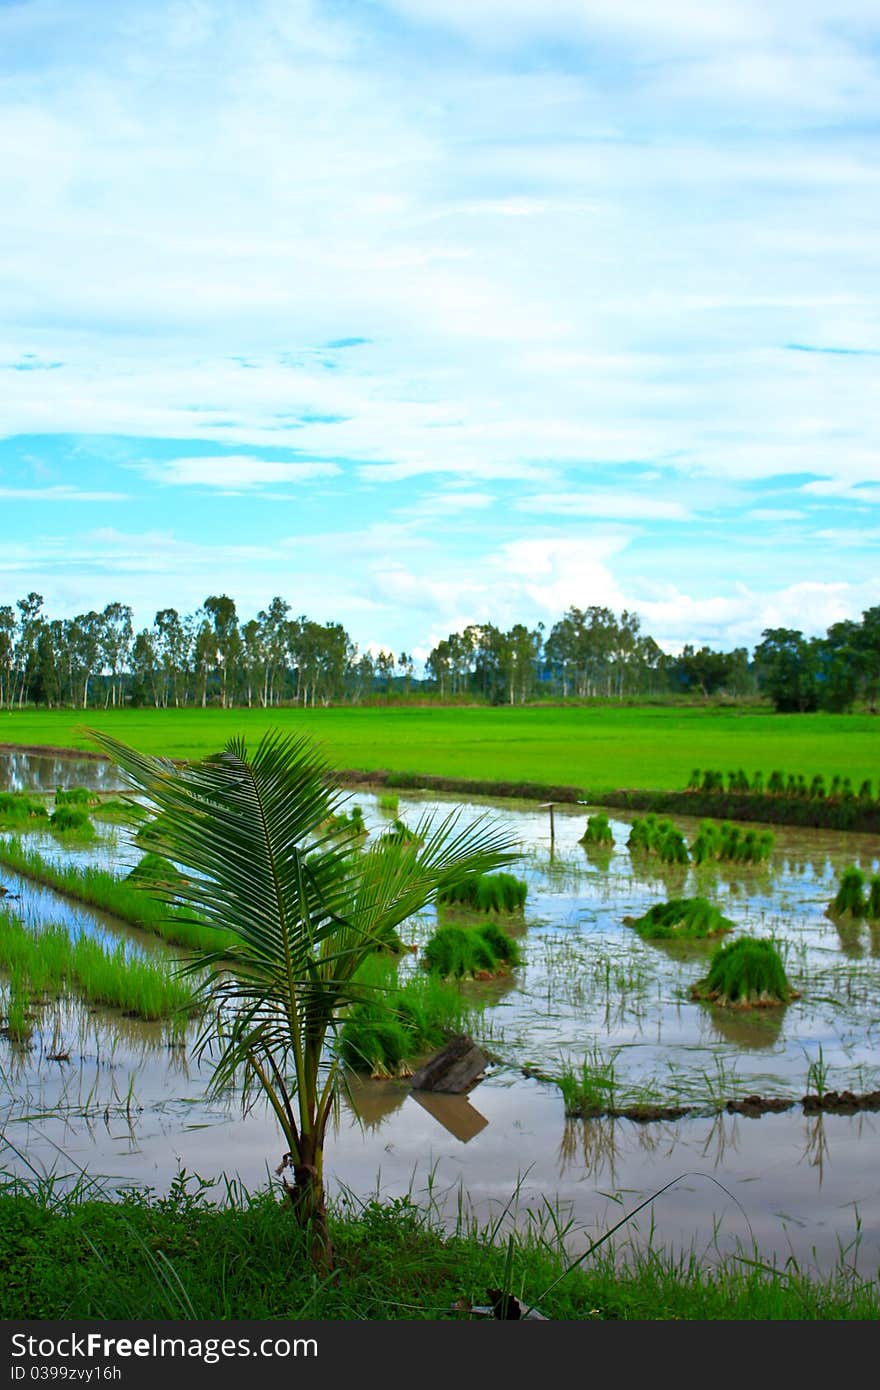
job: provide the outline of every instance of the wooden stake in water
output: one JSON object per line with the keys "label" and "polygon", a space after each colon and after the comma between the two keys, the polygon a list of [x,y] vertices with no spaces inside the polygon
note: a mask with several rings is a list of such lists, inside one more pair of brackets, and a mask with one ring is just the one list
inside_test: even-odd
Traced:
{"label": "wooden stake in water", "polygon": [[554,810],[555,802],[541,803],[541,809],[549,809],[550,829],[550,842],[552,848],[555,839]]}

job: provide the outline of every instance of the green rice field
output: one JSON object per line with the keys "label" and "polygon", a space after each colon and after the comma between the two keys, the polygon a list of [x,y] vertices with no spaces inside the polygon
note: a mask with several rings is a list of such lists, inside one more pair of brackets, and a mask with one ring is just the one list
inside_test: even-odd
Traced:
{"label": "green rice field", "polygon": [[415,707],[251,710],[0,711],[0,744],[88,749],[91,745],[82,725],[98,728],[146,752],[188,760],[218,751],[232,735],[243,734],[254,743],[267,728],[301,731],[319,739],[335,769],[417,774],[462,779],[574,787],[593,800],[616,788],[683,789],[694,768],[755,771],[850,776],[853,780],[880,776],[880,721],[871,715],[781,715],[753,708],[587,707],[464,708]]}

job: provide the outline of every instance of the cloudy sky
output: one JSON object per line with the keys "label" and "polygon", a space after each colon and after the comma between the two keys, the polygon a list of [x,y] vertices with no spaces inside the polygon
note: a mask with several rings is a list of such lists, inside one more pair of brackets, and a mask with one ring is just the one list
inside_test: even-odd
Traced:
{"label": "cloudy sky", "polygon": [[814,632],[879,602],[880,368],[880,9],[870,0],[258,0],[0,0],[0,603],[38,589],[53,617],[128,601],[140,626],[166,605],[191,612],[207,594],[228,592],[248,618],[278,593],[300,614],[343,623],[357,643],[422,653],[469,621],[553,623],[570,604],[634,608],[660,644],[754,645],[767,625]]}

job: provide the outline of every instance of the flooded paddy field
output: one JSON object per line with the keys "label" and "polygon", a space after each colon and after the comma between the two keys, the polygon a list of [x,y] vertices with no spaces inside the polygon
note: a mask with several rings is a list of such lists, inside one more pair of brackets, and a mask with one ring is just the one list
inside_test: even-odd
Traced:
{"label": "flooded paddy field", "polygon": [[[615,844],[605,853],[580,845],[588,814],[599,808],[556,805],[552,816],[532,803],[463,803],[463,820],[491,811],[514,835],[523,856],[510,869],[529,883],[524,918],[516,931],[524,962],[505,979],[461,986],[478,1007],[473,1034],[494,1060],[467,1097],[413,1092],[406,1081],[353,1077],[326,1141],[330,1195],[402,1196],[436,1204],[453,1223],[462,1209],[480,1221],[535,1223],[577,1252],[652,1194],[671,1183],[617,1238],[696,1253],[706,1261],[735,1252],[827,1270],[843,1259],[869,1276],[880,1265],[880,1112],[806,1114],[801,1099],[819,1074],[826,1089],[868,1092],[880,1086],[880,932],[866,922],[842,926],[825,914],[844,868],[855,863],[869,874],[880,870],[879,838],[774,826],[774,849],[764,864],[663,867],[632,855],[625,845],[633,816],[609,812]],[[0,1116],[5,1144],[1,1165],[9,1171],[91,1175],[108,1192],[133,1184],[166,1190],[182,1167],[207,1179],[238,1178],[249,1188],[265,1184],[282,1153],[275,1122],[259,1107],[242,1116],[236,1096],[206,1100],[211,1058],[194,1056],[197,1023],[182,1038],[164,1022],[143,1023],[66,997],[44,1007],[28,1047],[0,1038]],[[774,940],[798,997],[783,1008],[740,1013],[692,1001],[689,987],[705,974],[714,943],[646,942],[623,922],[670,897],[706,896],[734,923],[732,934]],[[70,930],[128,942],[131,952],[175,953],[161,941],[14,874],[0,864],[9,909],[32,923],[64,922]],[[587,1059],[606,1068],[617,1107],[649,1102],[690,1107],[680,1119],[639,1122],[624,1118],[568,1119],[556,1077]],[[0,771],[0,786],[50,793],[55,786],[90,786],[112,792],[115,777],[108,764],[17,756]],[[98,824],[98,838],[85,845],[40,831],[21,838],[54,863],[98,864],[124,875],[140,855],[123,826]],[[432,909],[406,924],[401,934],[417,950],[401,960],[401,975],[418,968],[418,953],[438,924]],[[426,811],[449,812],[452,799],[416,793],[399,796],[399,815],[410,824]],[[726,1102],[757,1094],[791,1101],[789,1110],[752,1116],[727,1112]],[[354,792],[371,835],[389,824],[375,796]],[[689,840],[697,825],[675,818]]]}

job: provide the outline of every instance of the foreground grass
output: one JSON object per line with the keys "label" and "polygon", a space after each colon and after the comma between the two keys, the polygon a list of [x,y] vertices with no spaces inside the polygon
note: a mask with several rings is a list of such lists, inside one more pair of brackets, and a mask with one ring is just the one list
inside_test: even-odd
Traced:
{"label": "foreground grass", "polygon": [[211,1205],[182,1175],[168,1199],[135,1193],[118,1202],[57,1196],[50,1182],[26,1186],[10,1178],[0,1199],[0,1319],[139,1319],[458,1320],[490,1302],[490,1289],[502,1290],[554,1320],[765,1320],[877,1319],[880,1313],[879,1285],[843,1268],[815,1282],[791,1266],[774,1271],[747,1260],[731,1260],[715,1269],[702,1268],[693,1257],[676,1260],[654,1251],[615,1266],[606,1244],[575,1269],[553,1242],[538,1235],[500,1245],[491,1231],[470,1229],[444,1236],[436,1222],[407,1199],[345,1207],[331,1218],[338,1268],[333,1276],[318,1278],[309,1264],[306,1245],[289,1208],[268,1192],[249,1194],[232,1191],[232,1204]]}
{"label": "foreground grass", "polygon": [[593,800],[619,787],[683,790],[695,767],[768,773],[775,769],[807,778],[849,776],[856,784],[875,773],[880,723],[869,715],[779,715],[753,708],[595,707],[326,709],[234,710],[0,711],[0,743],[95,750],[82,730],[83,723],[98,728],[145,752],[190,759],[216,752],[233,735],[243,734],[253,743],[269,728],[309,734],[322,742],[334,767],[365,772],[378,770],[473,780],[573,787]]}

